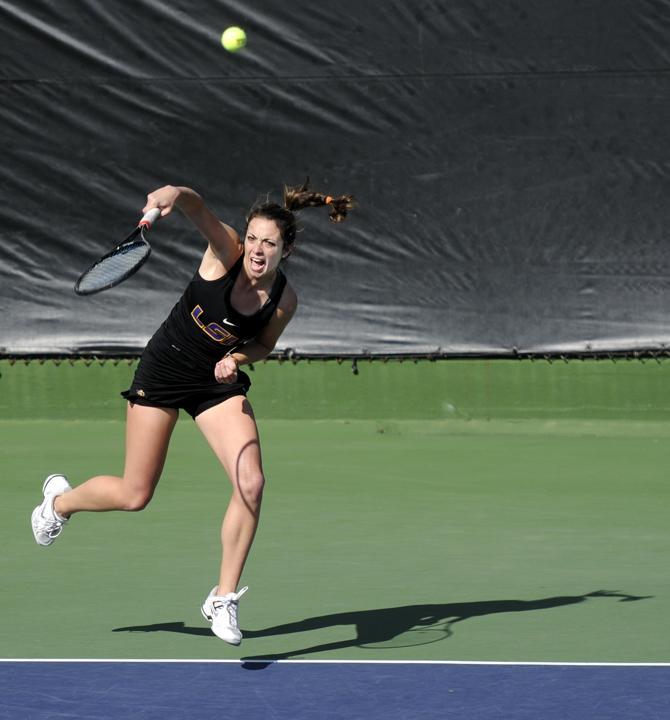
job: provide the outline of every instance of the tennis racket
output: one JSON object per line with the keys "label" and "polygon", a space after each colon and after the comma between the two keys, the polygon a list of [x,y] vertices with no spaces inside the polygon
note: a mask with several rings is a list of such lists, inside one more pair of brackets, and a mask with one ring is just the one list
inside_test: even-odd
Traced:
{"label": "tennis racket", "polygon": [[151,253],[151,248],[145,236],[161,213],[160,208],[153,208],[144,215],[135,229],[122,243],[99,259],[79,277],[74,287],[75,293],[79,295],[91,295],[114,287],[127,279],[139,270],[146,261]]}

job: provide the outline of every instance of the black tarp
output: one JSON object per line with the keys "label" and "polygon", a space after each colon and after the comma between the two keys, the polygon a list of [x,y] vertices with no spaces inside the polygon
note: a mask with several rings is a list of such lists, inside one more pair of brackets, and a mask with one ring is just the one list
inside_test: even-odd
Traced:
{"label": "black tarp", "polygon": [[[324,212],[304,211],[298,247],[286,270],[300,297],[300,310],[277,346],[304,355],[424,353],[507,355],[514,352],[561,353],[659,348],[670,342],[668,232],[670,224],[670,2],[666,0],[544,0],[499,2],[470,0],[310,3],[123,0],[107,3],[90,0],[0,0],[0,143],[0,355],[135,353],[165,316],[197,266],[203,242],[177,214],[160,223],[152,233],[153,256],[138,274],[119,288],[91,298],[77,298],[71,290],[79,271],[126,234],[139,216],[147,192],[166,183],[195,186],[223,219],[241,230],[246,209],[254,200],[311,176],[313,187],[332,193],[353,192],[361,203],[344,225],[330,225]],[[246,27],[250,44],[239,54],[227,54],[219,44],[220,31],[232,24]]]}

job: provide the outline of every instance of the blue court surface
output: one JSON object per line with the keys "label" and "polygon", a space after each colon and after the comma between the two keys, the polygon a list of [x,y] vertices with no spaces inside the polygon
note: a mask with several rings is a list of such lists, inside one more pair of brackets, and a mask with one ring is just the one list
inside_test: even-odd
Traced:
{"label": "blue court surface", "polygon": [[600,665],[385,662],[368,663],[311,661],[246,662],[232,661],[6,661],[0,662],[0,719],[44,720],[132,718],[138,720],[228,717],[251,719],[356,719],[413,720],[453,718],[480,720],[662,720],[670,717],[670,665]]}

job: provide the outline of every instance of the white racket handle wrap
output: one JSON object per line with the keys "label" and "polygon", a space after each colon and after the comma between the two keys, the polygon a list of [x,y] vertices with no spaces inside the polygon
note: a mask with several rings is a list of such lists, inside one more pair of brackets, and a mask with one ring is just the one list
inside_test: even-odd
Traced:
{"label": "white racket handle wrap", "polygon": [[160,208],[152,208],[142,217],[138,225],[147,229],[150,229],[154,222],[161,216],[161,212]]}

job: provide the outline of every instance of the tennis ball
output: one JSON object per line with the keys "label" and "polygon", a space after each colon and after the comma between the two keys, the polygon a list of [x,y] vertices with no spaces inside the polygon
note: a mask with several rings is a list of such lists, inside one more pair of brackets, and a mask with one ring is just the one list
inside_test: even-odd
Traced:
{"label": "tennis ball", "polygon": [[228,52],[236,52],[245,46],[247,41],[246,32],[241,28],[236,26],[232,26],[225,29],[221,37],[221,44]]}

